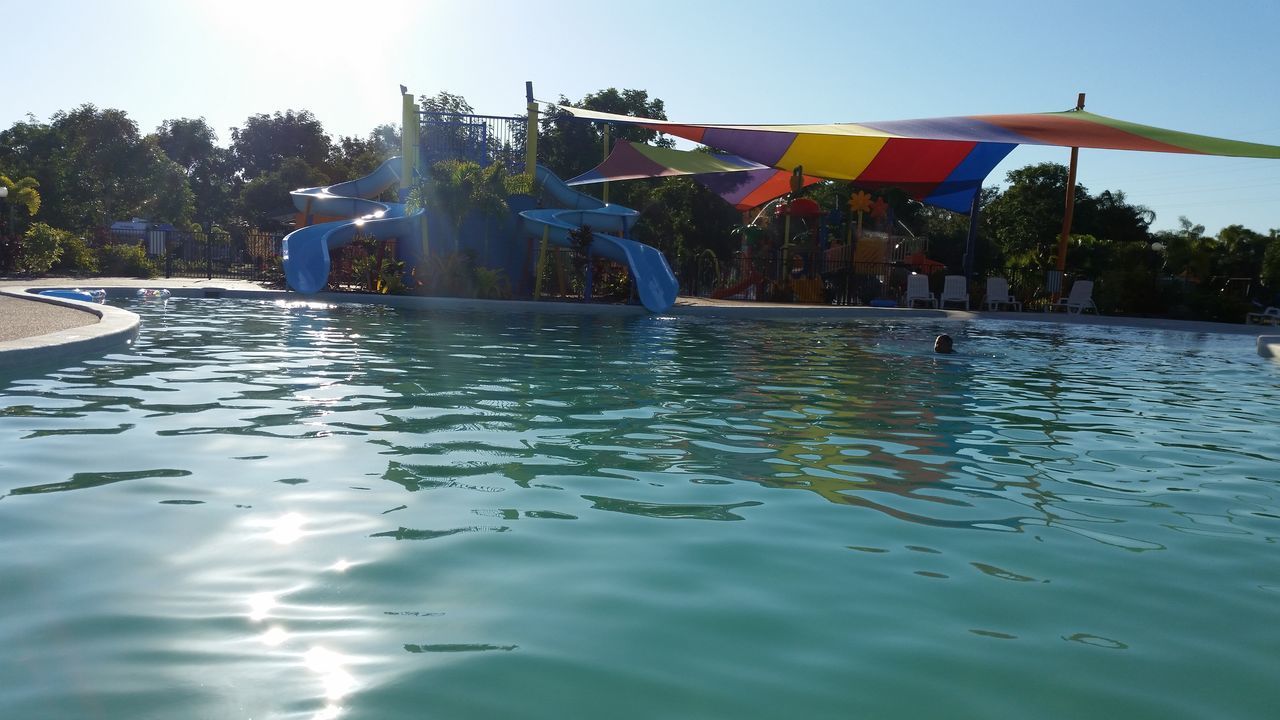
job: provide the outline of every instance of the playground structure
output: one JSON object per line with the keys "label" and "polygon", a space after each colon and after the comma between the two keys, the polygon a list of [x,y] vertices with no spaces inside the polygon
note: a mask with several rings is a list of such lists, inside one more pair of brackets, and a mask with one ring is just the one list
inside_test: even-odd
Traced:
{"label": "playground structure", "polygon": [[[845,296],[864,280],[852,268],[878,244],[877,260],[894,267],[857,292],[857,301],[887,302],[905,281],[905,252],[922,249],[893,238],[893,219],[880,217],[889,237],[879,244],[863,228],[863,213],[883,216],[887,206],[882,196],[872,205],[866,192],[895,188],[912,201],[970,215],[962,274],[972,284],[979,190],[991,170],[1021,143],[1073,149],[1063,233],[1055,260],[1058,280],[1044,284],[1058,298],[1071,216],[1075,151],[1078,147],[1240,157],[1280,158],[1280,147],[1220,139],[1130,123],[1084,112],[1082,94],[1073,110],[1051,113],[954,117],[855,124],[793,125],[689,124],[559,106],[559,110],[583,121],[604,124],[607,151],[610,125],[635,125],[733,153],[679,151],[620,142],[599,166],[566,183],[537,164],[538,105],[526,83],[527,118],[523,171],[539,196],[509,197],[510,216],[490,245],[488,224],[480,248],[462,218],[445,232],[437,212],[425,212],[420,201],[411,212],[405,202],[410,187],[423,188],[438,157],[427,152],[418,132],[425,126],[412,96],[404,93],[403,147],[400,161],[390,160],[368,177],[322,188],[306,188],[292,193],[303,225],[284,240],[284,266],[290,287],[313,293],[327,284],[332,251],[362,238],[377,241],[395,237],[408,286],[433,271],[428,262],[444,257],[443,247],[468,254],[477,267],[500,268],[530,297],[542,297],[541,284],[556,248],[587,256],[584,297],[591,298],[591,257],[605,258],[627,269],[636,300],[658,313],[673,304],[678,284],[661,252],[628,238],[638,216],[633,210],[608,203],[608,185],[599,200],[569,188],[574,185],[618,180],[689,175],[743,211],[787,193],[774,261],[762,263],[759,249],[743,253],[740,271],[717,276],[732,294],[760,295],[767,283],[789,297],[767,298],[825,302],[823,289],[833,286],[833,267],[843,265]],[[821,208],[806,206],[802,188],[822,180],[848,181],[857,190],[849,200],[849,212],[825,222]],[[515,140],[490,148],[485,116],[463,115],[443,126],[471,144],[478,130],[480,163],[520,155]],[[399,202],[379,201],[378,196],[399,184]],[[920,269],[927,273],[934,263],[921,253]],[[843,243],[830,235],[831,225],[842,227]],[[792,221],[803,223],[806,233],[792,234]]]}
{"label": "playground structure", "polygon": [[[404,263],[404,279],[410,287],[444,263],[429,264],[428,260],[442,258],[449,252],[466,252],[477,265],[497,269],[531,289],[535,299],[541,295],[541,282],[554,248],[577,248],[575,239],[584,234],[588,273],[584,296],[591,298],[591,257],[605,258],[626,267],[639,302],[652,312],[662,312],[675,303],[678,284],[665,257],[656,248],[627,239],[639,216],[635,210],[599,200],[571,189],[549,169],[536,165],[537,108],[527,87],[529,111],[524,171],[533,180],[534,197],[508,198],[512,216],[492,231],[490,219],[474,220],[449,224],[420,207],[411,211],[406,200],[414,184],[429,184],[426,163],[440,158],[421,142],[421,117],[412,96],[404,92],[402,156],[389,159],[368,176],[329,186],[298,189],[290,193],[302,226],[283,238],[282,259],[288,287],[301,293],[319,293],[329,283],[334,251],[363,239],[381,241],[396,239],[397,260]],[[482,116],[460,116],[458,137],[489,139]],[[467,160],[495,161],[496,154],[483,147]],[[399,202],[381,201],[376,198],[399,186]],[[496,147],[507,160],[516,153],[510,143]]]}

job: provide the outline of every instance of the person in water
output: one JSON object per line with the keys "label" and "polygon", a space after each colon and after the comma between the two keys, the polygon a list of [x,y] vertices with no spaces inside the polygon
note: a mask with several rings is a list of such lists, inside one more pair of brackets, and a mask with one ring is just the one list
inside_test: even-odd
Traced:
{"label": "person in water", "polygon": [[943,353],[945,354],[953,352],[953,339],[947,334],[941,334],[935,339],[934,350],[937,353]]}

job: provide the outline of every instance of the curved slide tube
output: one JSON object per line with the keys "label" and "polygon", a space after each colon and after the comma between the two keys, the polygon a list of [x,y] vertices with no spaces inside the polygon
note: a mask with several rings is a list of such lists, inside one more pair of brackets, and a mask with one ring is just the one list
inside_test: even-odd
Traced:
{"label": "curved slide tube", "polygon": [[545,193],[562,208],[530,210],[520,213],[522,227],[529,236],[538,239],[545,235],[550,243],[566,247],[571,245],[569,234],[584,225],[603,232],[593,232],[592,252],[625,265],[630,269],[642,304],[651,312],[664,312],[674,304],[678,290],[678,283],[663,254],[651,246],[606,234],[610,232],[628,233],[639,218],[635,210],[612,204],[606,205],[597,199],[574,190],[548,169],[538,165],[536,178]]}
{"label": "curved slide tube", "polygon": [[283,240],[283,265],[289,287],[303,293],[319,292],[327,283],[331,263],[329,250],[347,245],[359,235],[379,240],[393,238],[416,238],[424,215],[422,211],[406,216],[404,204],[384,203],[370,200],[399,182],[399,157],[388,160],[366,177],[329,186],[295,190],[291,194],[295,206],[301,213],[352,218],[303,227],[289,234]]}

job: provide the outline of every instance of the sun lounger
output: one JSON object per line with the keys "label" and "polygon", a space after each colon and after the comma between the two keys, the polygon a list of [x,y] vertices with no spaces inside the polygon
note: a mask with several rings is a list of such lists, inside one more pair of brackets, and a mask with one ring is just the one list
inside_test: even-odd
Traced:
{"label": "sun lounger", "polygon": [[1053,310],[1062,309],[1069,313],[1078,314],[1091,309],[1096,314],[1098,309],[1091,298],[1093,282],[1085,280],[1077,280],[1072,285],[1068,296],[1060,299],[1049,308]]}
{"label": "sun lounger", "polygon": [[969,295],[967,291],[967,278],[962,275],[947,275],[945,278],[945,285],[940,300],[940,304],[942,308],[946,308],[949,303],[963,303],[964,309],[969,310]]}
{"label": "sun lounger", "polygon": [[909,308],[915,308],[917,303],[924,302],[931,308],[938,307],[937,299],[929,290],[929,276],[918,274],[913,274],[908,277],[905,305]]}
{"label": "sun lounger", "polygon": [[1015,311],[1022,312],[1022,303],[1015,299],[1009,292],[1007,281],[1004,277],[991,277],[987,279],[985,304],[986,310],[999,310],[1003,306],[1011,306]]}
{"label": "sun lounger", "polygon": [[1248,313],[1246,317],[1246,324],[1259,323],[1257,324],[1280,325],[1280,307],[1271,306],[1266,308],[1263,312]]}

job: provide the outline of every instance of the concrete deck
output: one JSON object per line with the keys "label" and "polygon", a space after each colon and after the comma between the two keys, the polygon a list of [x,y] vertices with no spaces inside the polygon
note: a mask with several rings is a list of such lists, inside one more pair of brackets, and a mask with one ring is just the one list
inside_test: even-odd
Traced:
{"label": "concrete deck", "polygon": [[[239,280],[98,278],[90,280],[44,278],[33,280],[0,280],[0,368],[20,366],[39,360],[52,360],[95,351],[132,340],[138,328],[138,316],[118,308],[35,296],[29,290],[52,287],[106,289],[111,296],[127,295],[137,288],[164,288],[179,296],[306,300],[333,303],[374,302],[393,306],[429,309],[482,309],[504,312],[558,312],[576,314],[646,315],[645,309],[635,306],[519,301],[491,301],[467,299],[328,293],[306,296],[263,288],[259,283]],[[1057,313],[1028,313],[784,304],[683,297],[664,315],[773,320],[800,320],[923,319],[949,321],[993,320],[1142,328],[1187,332],[1258,336],[1257,351],[1264,357],[1280,358],[1280,335],[1260,335],[1261,327],[1237,324]]]}

